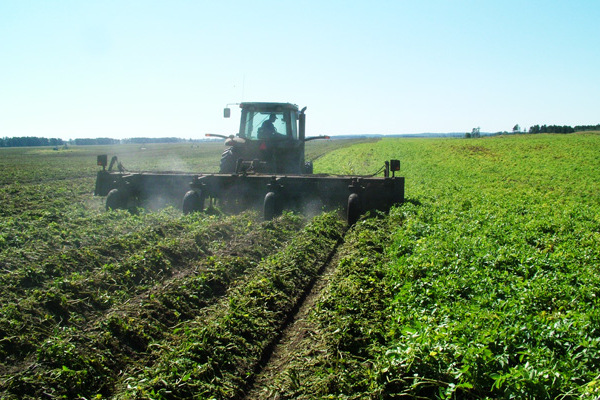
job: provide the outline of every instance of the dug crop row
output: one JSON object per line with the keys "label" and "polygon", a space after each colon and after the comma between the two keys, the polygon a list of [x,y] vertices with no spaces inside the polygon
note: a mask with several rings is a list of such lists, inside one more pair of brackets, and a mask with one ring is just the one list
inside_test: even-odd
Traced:
{"label": "dug crop row", "polygon": [[325,214],[316,218],[283,249],[264,260],[246,276],[242,284],[232,288],[227,297],[212,307],[207,308],[195,319],[178,327],[170,342],[152,348],[155,362],[136,375],[125,377],[121,390],[115,396],[119,398],[167,398],[171,399],[238,398],[247,387],[260,363],[302,297],[311,282],[331,256],[343,234],[344,224],[331,214]]}
{"label": "dug crop row", "polygon": [[0,326],[3,334],[2,355],[6,363],[2,367],[2,390],[19,398],[26,396],[36,397],[45,392],[56,396],[107,393],[119,370],[126,368],[130,359],[142,358],[149,343],[157,340],[172,327],[194,317],[199,310],[223,295],[231,283],[292,237],[303,223],[298,217],[286,216],[271,223],[256,223],[252,214],[226,218],[209,218],[188,217],[164,221],[163,226],[153,226],[152,233],[145,230],[136,233],[133,238],[113,238],[108,243],[78,250],[79,257],[59,257],[46,264],[38,276],[44,276],[34,285],[23,285],[21,270],[17,270],[5,277],[7,286],[11,284],[13,292],[2,291],[5,299]]}
{"label": "dug crop row", "polygon": [[397,216],[390,218],[380,217],[361,221],[346,233],[343,244],[339,246],[333,273],[315,306],[309,313],[302,332],[296,333],[298,339],[285,349],[288,359],[262,388],[254,393],[252,399],[303,399],[326,398],[335,394],[336,398],[386,398],[385,379],[375,366],[375,361],[381,357],[381,347],[387,335],[386,325],[390,317],[387,305],[393,294],[386,277],[388,273],[386,266],[390,259],[385,250],[392,242],[389,232],[402,224],[402,219]]}

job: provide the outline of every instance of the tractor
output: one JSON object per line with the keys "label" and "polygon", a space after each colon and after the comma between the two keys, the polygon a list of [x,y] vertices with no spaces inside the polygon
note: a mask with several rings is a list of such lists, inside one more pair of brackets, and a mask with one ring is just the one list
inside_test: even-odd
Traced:
{"label": "tractor", "polygon": [[[226,150],[222,154],[218,173],[166,172],[127,172],[114,156],[108,167],[108,155],[99,155],[96,163],[103,168],[97,175],[95,195],[106,196],[106,209],[128,208],[141,205],[153,198],[166,196],[177,199],[184,213],[204,211],[207,200],[212,206],[216,201],[230,209],[239,210],[254,206],[262,208],[264,219],[268,220],[278,216],[285,208],[303,211],[308,209],[337,208],[344,211],[348,224],[354,224],[363,213],[372,210],[387,211],[391,206],[404,202],[404,178],[394,176],[401,166],[398,160],[385,161],[382,168],[384,177],[313,174],[312,162],[305,160],[305,143],[310,140],[330,138],[326,136],[305,137],[306,107],[300,110],[296,105],[288,103],[244,102],[239,105],[241,109],[240,129],[236,135],[207,134],[207,136],[225,139]],[[230,118],[232,110],[228,107],[224,109],[224,118]]]}
{"label": "tractor", "polygon": [[[241,114],[239,134],[227,137],[223,135],[207,134],[207,136],[226,138],[225,145],[229,147],[223,152],[220,163],[220,172],[225,174],[251,170],[257,173],[296,174],[311,174],[313,170],[312,162],[305,160],[305,142],[316,139],[329,139],[329,135],[306,138],[305,133],[306,107],[299,111],[297,105],[285,103],[245,102],[240,104]],[[224,117],[229,118],[231,114],[230,108],[224,108]]]}

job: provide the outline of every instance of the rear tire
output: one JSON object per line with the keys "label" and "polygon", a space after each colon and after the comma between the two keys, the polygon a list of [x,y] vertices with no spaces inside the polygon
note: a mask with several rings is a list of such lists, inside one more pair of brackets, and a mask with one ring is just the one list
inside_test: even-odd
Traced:
{"label": "rear tire", "polygon": [[187,215],[194,212],[199,212],[203,211],[204,207],[204,199],[201,191],[189,190],[184,196],[182,205],[183,213]]}
{"label": "rear tire", "polygon": [[360,217],[362,213],[362,208],[360,204],[360,199],[357,193],[353,193],[348,197],[347,213],[347,217],[348,225],[351,226],[355,224]]}
{"label": "rear tire", "polygon": [[106,209],[107,211],[119,209],[127,209],[127,199],[125,195],[118,189],[113,189],[109,191],[106,200]]}
{"label": "rear tire", "polygon": [[280,208],[278,205],[278,201],[276,193],[272,192],[268,192],[265,196],[263,206],[264,220],[267,221],[271,220],[281,214]]}

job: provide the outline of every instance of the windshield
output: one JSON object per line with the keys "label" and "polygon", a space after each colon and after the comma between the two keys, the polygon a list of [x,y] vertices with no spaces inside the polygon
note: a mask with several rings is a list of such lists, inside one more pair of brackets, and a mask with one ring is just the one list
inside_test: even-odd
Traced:
{"label": "windshield", "polygon": [[257,140],[269,139],[277,136],[282,137],[289,137],[297,140],[296,121],[291,121],[291,114],[289,111],[277,112],[255,111],[243,110],[242,116],[240,136],[250,139]]}

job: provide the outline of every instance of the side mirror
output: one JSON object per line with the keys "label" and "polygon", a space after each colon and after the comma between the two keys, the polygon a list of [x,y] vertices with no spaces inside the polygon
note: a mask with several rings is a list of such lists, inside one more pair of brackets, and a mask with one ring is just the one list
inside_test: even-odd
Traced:
{"label": "side mirror", "polygon": [[230,118],[231,112],[230,108],[228,107],[224,109],[224,118]]}

